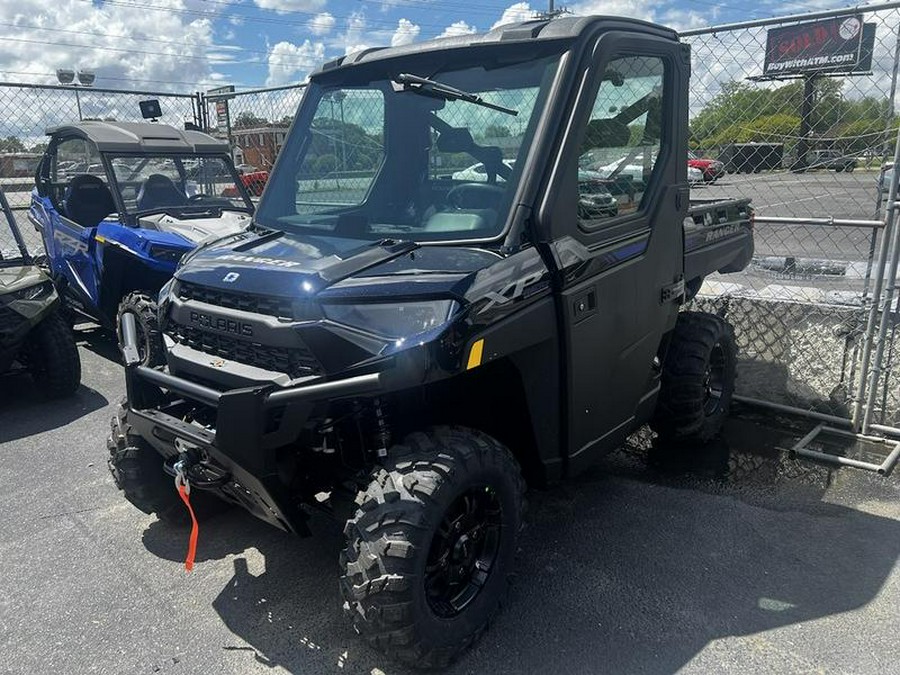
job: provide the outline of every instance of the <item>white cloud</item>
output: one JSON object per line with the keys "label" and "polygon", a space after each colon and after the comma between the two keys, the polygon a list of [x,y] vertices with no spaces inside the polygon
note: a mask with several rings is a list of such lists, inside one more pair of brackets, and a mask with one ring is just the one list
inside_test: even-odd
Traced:
{"label": "white cloud", "polygon": [[648,0],[586,0],[573,4],[569,8],[574,15],[598,15],[621,16],[652,21],[656,19],[655,8],[659,8],[659,3]]}
{"label": "white cloud", "polygon": [[307,22],[307,26],[312,33],[319,36],[328,34],[332,31],[336,23],[334,16],[328,12],[324,12],[316,15]]}
{"label": "white cloud", "polygon": [[347,19],[344,33],[339,36],[333,41],[333,45],[339,48],[343,48],[345,54],[349,54],[369,48],[369,41],[365,34],[367,25],[365,17],[362,13],[354,12]]}
{"label": "white cloud", "polygon": [[528,2],[518,2],[506,8],[498,21],[491,26],[492,29],[505,24],[514,23],[525,21],[534,17],[535,11],[530,6]]}
{"label": "white cloud", "polygon": [[475,33],[478,30],[473,26],[468,24],[463,20],[455,22],[446,28],[438,37],[450,37],[467,35]]}
{"label": "white cloud", "polygon": [[253,0],[254,4],[261,9],[266,9],[274,11],[280,14],[284,14],[294,12],[307,12],[316,11],[323,8],[326,4],[326,0]]}
{"label": "white cloud", "polygon": [[266,82],[267,87],[299,82],[305,79],[309,72],[325,60],[325,48],[323,43],[319,42],[315,43],[305,40],[302,45],[296,45],[286,41],[279,42],[271,50],[268,57],[268,76]]}
{"label": "white cloud", "polygon": [[420,26],[413,23],[407,19],[402,18],[398,20],[398,25],[391,39],[391,46],[395,47],[409,44],[415,41],[421,30]]}
{"label": "white cloud", "polygon": [[[98,86],[121,88],[140,87],[183,91],[193,85],[196,89],[220,78],[212,66],[215,45],[213,23],[210,18],[197,18],[171,11],[157,11],[125,4],[98,4],[83,2],[65,2],[49,3],[45,0],[0,0],[0,16],[23,25],[16,28],[6,28],[0,44],[0,78],[40,83],[55,82],[54,74],[57,68],[90,68],[96,72]],[[153,7],[164,10],[185,8],[181,0],[158,0]],[[30,27],[38,24],[47,30]],[[224,62],[228,59],[215,58],[216,62]]]}

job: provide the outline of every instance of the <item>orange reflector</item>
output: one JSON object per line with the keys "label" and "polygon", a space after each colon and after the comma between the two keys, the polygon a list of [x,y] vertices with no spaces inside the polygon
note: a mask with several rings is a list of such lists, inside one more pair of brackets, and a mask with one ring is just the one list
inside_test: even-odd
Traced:
{"label": "orange reflector", "polygon": [[484,339],[482,338],[473,343],[469,355],[467,366],[467,371],[481,365],[484,343]]}

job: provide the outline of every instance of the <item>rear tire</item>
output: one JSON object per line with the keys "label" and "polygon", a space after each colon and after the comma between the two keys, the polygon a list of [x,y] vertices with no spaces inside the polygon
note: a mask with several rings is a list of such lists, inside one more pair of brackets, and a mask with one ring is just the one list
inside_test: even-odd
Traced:
{"label": "rear tire", "polygon": [[401,445],[393,447],[383,467],[374,471],[368,488],[357,496],[358,509],[345,527],[346,547],[340,558],[344,610],[357,632],[376,648],[405,664],[422,668],[445,667],[480,636],[500,606],[509,585],[524,502],[524,484],[518,464],[506,448],[488,435],[464,428],[440,427],[408,436]]}
{"label": "rear tire", "polygon": [[121,331],[121,318],[127,311],[135,315],[138,338],[138,348],[142,365],[152,367],[165,364],[165,355],[164,346],[158,320],[156,303],[150,295],[142,292],[133,292],[126,295],[120,303],[117,314],[116,331],[118,342],[121,350],[123,343],[123,337]]}
{"label": "rear tire", "polygon": [[[181,526],[190,524],[190,516],[175,487],[174,480],[162,469],[163,457],[139,436],[131,433],[131,428],[126,419],[126,411],[124,400],[111,420],[111,433],[107,440],[107,448],[109,452],[108,466],[117,487],[122,490],[126,499],[139,510],[149,515],[155,514],[159,520],[171,524]],[[198,520],[206,519],[228,508],[228,504],[209,492],[192,490],[190,496],[191,505]]]}
{"label": "rear tire", "polygon": [[660,392],[656,410],[651,426],[664,441],[705,443],[719,434],[728,414],[734,391],[736,372],[737,350],[732,326],[718,316],[701,312],[683,312],[679,315],[663,366]]}
{"label": "rear tire", "polygon": [[47,316],[31,330],[26,339],[24,347],[25,364],[41,394],[48,398],[59,398],[73,394],[79,388],[81,377],[81,366],[79,354],[71,328],[57,309]]}

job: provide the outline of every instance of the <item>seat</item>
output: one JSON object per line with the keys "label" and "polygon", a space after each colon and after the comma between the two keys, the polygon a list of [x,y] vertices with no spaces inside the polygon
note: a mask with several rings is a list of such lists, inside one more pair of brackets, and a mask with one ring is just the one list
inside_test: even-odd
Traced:
{"label": "seat", "polygon": [[105,218],[117,210],[111,193],[105,182],[99,177],[88,174],[80,174],[72,178],[65,192],[63,206],[66,217],[83,227],[95,227]]}
{"label": "seat", "polygon": [[175,206],[183,206],[188,204],[188,197],[175,184],[170,178],[161,174],[151,174],[141,186],[136,199],[136,206],[138,211]]}

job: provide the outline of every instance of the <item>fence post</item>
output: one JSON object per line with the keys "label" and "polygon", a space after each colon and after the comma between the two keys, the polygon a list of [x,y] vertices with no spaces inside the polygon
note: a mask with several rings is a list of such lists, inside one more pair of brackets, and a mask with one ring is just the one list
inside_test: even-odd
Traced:
{"label": "fence post", "polygon": [[[884,351],[884,342],[890,310],[890,298],[885,292],[886,302],[881,302],[888,258],[891,257],[890,272],[891,276],[888,288],[889,294],[893,294],[898,266],[898,259],[900,239],[896,221],[898,183],[896,174],[890,185],[884,221],[885,225],[876,271],[872,296],[872,302],[864,335],[864,346],[861,360],[859,385],[853,413],[852,424],[854,431],[866,433],[871,422],[872,408],[874,403],[878,378]],[[875,359],[875,365],[869,378],[870,363],[880,303],[883,307]],[[895,167],[900,163],[900,131],[898,131],[895,142],[894,159]]]}

